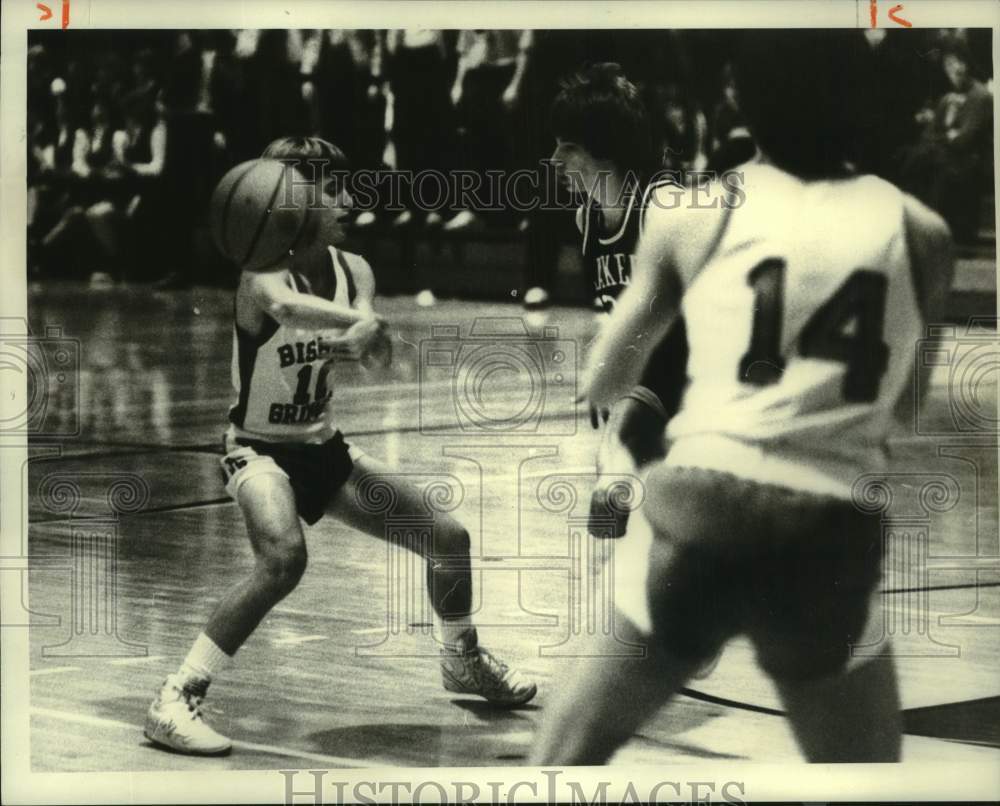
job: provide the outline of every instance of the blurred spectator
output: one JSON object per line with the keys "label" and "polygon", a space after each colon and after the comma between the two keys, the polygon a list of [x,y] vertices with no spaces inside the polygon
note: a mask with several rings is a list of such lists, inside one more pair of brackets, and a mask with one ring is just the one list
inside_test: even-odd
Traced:
{"label": "blurred spectator", "polygon": [[957,242],[967,243],[975,239],[979,223],[980,203],[983,193],[992,181],[991,153],[992,143],[992,97],[982,84],[970,75],[968,51],[960,43],[951,46],[943,56],[942,66],[951,89],[939,99],[934,108],[921,110],[918,117],[925,127],[918,143],[906,152],[901,174],[903,185],[937,211],[946,219]]}
{"label": "blurred spectator", "polygon": [[373,169],[380,167],[385,146],[385,98],[382,91],[383,38],[381,32],[369,30],[330,30],[313,32],[304,42],[300,71],[302,75],[302,95],[309,108],[309,132],[334,142],[341,148],[354,168]]}
{"label": "blurred spectator", "polygon": [[[507,170],[512,166],[511,141],[512,137],[511,114],[521,103],[522,83],[528,68],[534,33],[530,30],[462,30],[457,45],[458,65],[451,93],[452,103],[458,111],[466,167],[476,171],[484,178],[488,169]],[[444,225],[445,230],[463,229],[480,223],[477,214],[470,209],[463,209]]]}
{"label": "blurred spectator", "polygon": [[930,98],[933,76],[940,72],[939,64],[922,55],[932,52],[926,32],[906,31],[877,28],[864,31],[858,56],[863,62],[863,72],[879,80],[866,82],[861,99],[863,109],[859,128],[862,141],[858,150],[858,169],[867,173],[873,173],[898,184],[902,149],[914,142],[918,134],[915,118],[917,112]]}
{"label": "blurred spectator", "polygon": [[[598,45],[588,48],[582,31],[552,30],[533,31],[533,48],[524,83],[524,100],[518,115],[518,124],[524,128],[523,146],[525,152],[516,160],[520,166],[541,171],[537,196],[525,199],[536,206],[522,221],[527,231],[526,262],[521,280],[522,302],[529,308],[544,307],[549,302],[560,245],[577,243],[578,235],[574,221],[575,208],[569,188],[557,180],[555,171],[549,159],[554,145],[550,116],[553,101],[558,93],[560,82],[595,53],[603,57],[607,51]],[[592,41],[598,32],[586,32]]]}
{"label": "blurred spectator", "polygon": [[255,51],[249,62],[247,100],[254,108],[257,116],[256,132],[260,145],[259,151],[274,139],[294,133],[306,131],[308,127],[308,111],[302,95],[302,84],[300,65],[302,53],[300,32],[268,29],[259,32]]}
{"label": "blurred spectator", "polygon": [[[393,100],[393,121],[392,132],[397,168],[416,174],[424,170],[447,171],[453,146],[454,116],[448,93],[449,61],[444,32],[424,29],[388,30],[386,37],[387,73]],[[448,208],[447,193],[441,205],[430,211],[422,210],[407,188],[402,201],[409,206],[394,219],[395,225],[407,225],[417,218],[430,225],[441,224],[443,210]],[[438,186],[427,184],[436,192]]]}
{"label": "blurred spectator", "polygon": [[[74,139],[72,173],[81,180],[76,183],[78,189],[73,195],[83,205],[83,215],[96,248],[90,273],[91,283],[97,285],[109,284],[119,267],[114,263],[119,255],[113,220],[115,212],[112,184],[106,171],[113,159],[112,144],[116,121],[112,120],[113,109],[110,97],[96,95],[91,109],[89,127],[76,129]],[[70,212],[75,216],[79,209],[75,205]]]}
{"label": "blurred spectator", "polygon": [[711,170],[721,172],[729,170],[751,159],[756,154],[756,147],[752,139],[744,116],[739,107],[738,92],[731,62],[723,67],[723,79],[722,98],[714,108],[711,126],[711,153],[709,164]]}
{"label": "blurred spectator", "polygon": [[130,94],[136,98],[142,98],[151,105],[155,103],[155,99],[159,88],[155,61],[156,59],[154,51],[150,48],[144,48],[135,55],[132,67],[132,89]]}
{"label": "blurred spectator", "polygon": [[213,115],[188,106],[164,103],[160,113],[165,121],[166,146],[157,190],[145,214],[160,222],[161,226],[153,227],[153,252],[158,260],[160,272],[167,272],[157,283],[161,288],[186,287],[192,284],[197,269],[194,254],[196,231],[205,226],[209,198],[216,181],[224,173],[217,135],[216,121]]}
{"label": "blurred spectator", "polygon": [[[27,61],[28,241],[31,270],[80,277],[164,278],[167,285],[192,282],[210,189],[229,165],[258,156],[271,138],[289,134],[318,134],[340,144],[356,168],[393,167],[418,173],[423,170],[536,168],[552,148],[547,116],[558,78],[589,62],[618,61],[641,86],[662,148],[664,168],[685,171],[734,167],[753,153],[729,67],[736,38],[728,31],[577,30],[525,31],[335,30],[136,31],[129,34],[82,30],[72,37],[29,31]],[[894,180],[941,211],[960,240],[973,240],[981,218],[980,199],[990,187],[992,98],[983,83],[992,79],[990,30],[969,29],[903,31],[876,29],[857,38],[866,75],[879,77],[866,86],[856,167]],[[526,216],[492,216],[527,231],[527,265],[522,288],[546,289],[561,239],[575,237],[570,214],[539,210]],[[448,200],[440,212],[455,216],[443,226],[450,231],[483,224],[485,218]],[[400,225],[421,219],[413,206],[395,219]],[[543,186],[538,192],[551,202],[554,194]],[[368,210],[355,223],[372,219]]]}
{"label": "blurred spectator", "polygon": [[704,115],[694,102],[686,96],[680,85],[673,82],[652,87],[652,101],[654,137],[659,141],[662,155],[662,168],[669,171],[704,171],[707,167],[707,122]]}
{"label": "blurred spectator", "polygon": [[50,122],[44,112],[33,115],[29,131],[28,180],[28,260],[30,273],[49,275],[67,270],[72,274],[82,270],[77,264],[82,257],[81,251],[72,246],[85,236],[83,210],[76,197],[79,186],[75,180],[83,175],[83,156],[77,147],[76,127],[70,117],[70,109],[66,94],[67,84],[61,77],[51,80],[49,100],[53,101],[54,117]]}
{"label": "blurred spectator", "polygon": [[109,98],[120,98],[124,91],[127,71],[124,63],[119,54],[113,51],[101,51],[95,59],[95,68],[91,90],[92,96],[101,96]]}
{"label": "blurred spectator", "polygon": [[118,206],[115,211],[119,225],[126,224],[126,229],[115,241],[116,256],[121,262],[127,254],[128,262],[121,273],[129,279],[150,279],[145,269],[150,263],[150,247],[157,248],[157,231],[171,232],[171,226],[164,226],[163,216],[168,212],[157,207],[162,193],[160,178],[164,170],[168,141],[168,132],[162,106],[158,105],[140,89],[124,100],[125,128],[115,133],[114,147],[115,161],[112,168],[117,170],[118,192],[114,195]]}

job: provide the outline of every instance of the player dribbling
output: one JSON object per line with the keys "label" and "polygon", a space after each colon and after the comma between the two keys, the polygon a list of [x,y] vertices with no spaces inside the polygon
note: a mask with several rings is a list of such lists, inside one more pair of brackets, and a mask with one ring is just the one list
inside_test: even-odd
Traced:
{"label": "player dribbling", "polygon": [[[255,558],[254,570],[223,597],[177,672],[168,676],[148,711],[144,733],[155,744],[188,754],[213,755],[229,752],[233,743],[206,724],[200,707],[211,680],[223,671],[269,610],[296,587],[307,565],[306,545],[300,518],[313,525],[326,513],[369,535],[385,537],[383,518],[366,511],[358,502],[358,486],[374,476],[394,489],[397,516],[423,513],[423,498],[416,488],[398,480],[385,465],[346,443],[334,420],[332,371],[338,359],[363,359],[386,352],[385,323],[374,312],[375,281],[370,266],[362,257],[337,249],[345,234],[342,222],[352,204],[342,181],[346,160],[338,148],[318,138],[285,138],[270,144],[263,157],[294,165],[308,182],[319,164],[326,166],[314,180],[322,197],[319,214],[292,256],[271,271],[243,272],[236,292],[233,367],[237,400],[230,412],[222,465],[227,491],[242,509]],[[480,695],[496,705],[513,706],[527,702],[537,693],[535,685],[480,646],[470,615],[472,596],[469,534],[449,516],[436,517],[433,545],[406,545],[427,559],[427,588],[434,609],[444,687],[447,691]]]}
{"label": "player dribbling", "polygon": [[744,199],[739,206],[718,182],[677,206],[651,204],[631,283],[591,354],[586,384],[591,404],[606,407],[635,382],[652,345],[682,309],[689,343],[688,388],[668,430],[670,453],[648,474],[646,501],[630,520],[630,530],[650,529],[654,535],[647,562],[634,569],[633,585],[615,592],[624,640],[646,641],[648,656],[642,660],[614,657],[614,636],[601,636],[546,714],[532,760],[538,765],[603,763],[713,654],[738,633],[750,638],[759,664],[774,682],[804,757],[817,762],[885,762],[898,760],[901,749],[900,705],[892,656],[852,658],[852,646],[869,642],[870,601],[880,581],[881,523],[852,504],[854,481],[885,466],[885,442],[893,416],[912,388],[915,344],[937,315],[953,274],[949,232],[940,217],[881,178],[855,175],[850,166],[857,119],[851,98],[865,86],[851,74],[855,32],[755,32],[746,42],[737,72],[742,103],[762,157],[742,166]]}

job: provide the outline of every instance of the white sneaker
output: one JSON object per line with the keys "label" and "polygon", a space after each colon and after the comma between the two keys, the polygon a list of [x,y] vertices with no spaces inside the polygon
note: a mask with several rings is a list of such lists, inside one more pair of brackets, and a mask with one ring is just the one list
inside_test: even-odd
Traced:
{"label": "white sneaker", "polygon": [[549,302],[549,295],[545,289],[537,286],[529,289],[524,295],[523,303],[526,308],[533,309],[544,307]]}
{"label": "white sneaker", "polygon": [[168,676],[148,711],[143,734],[153,743],[181,753],[196,755],[221,755],[229,753],[232,748],[232,742],[211,728],[204,720],[201,710],[201,704],[208,687],[208,680],[183,680],[177,674]]}
{"label": "white sneaker", "polygon": [[424,289],[415,296],[415,303],[420,307],[433,307],[436,303],[436,298],[433,292],[429,289]]}
{"label": "white sneaker", "polygon": [[476,629],[472,628],[462,634],[457,647],[443,648],[440,652],[440,662],[444,687],[447,691],[481,696],[493,704],[507,706],[515,706],[525,704],[533,698],[537,691],[537,686],[523,675],[495,657],[486,649],[478,645]]}
{"label": "white sneaker", "polygon": [[354,227],[364,227],[373,225],[376,221],[376,216],[374,212],[369,210],[365,210],[360,213],[359,214],[354,221]]}
{"label": "white sneaker", "polygon": [[468,210],[462,210],[442,226],[445,231],[456,231],[466,229],[479,224],[479,218],[472,212]]}

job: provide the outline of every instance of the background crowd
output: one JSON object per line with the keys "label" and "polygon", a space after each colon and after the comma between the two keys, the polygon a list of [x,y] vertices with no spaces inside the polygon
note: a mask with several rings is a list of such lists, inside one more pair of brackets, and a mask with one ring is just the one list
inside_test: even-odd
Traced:
{"label": "background crowd", "polygon": [[[319,135],[340,145],[355,168],[421,171],[536,169],[553,148],[547,113],[561,78],[586,62],[616,61],[642,90],[650,111],[663,168],[685,172],[733,167],[756,151],[744,126],[730,64],[737,34],[731,31],[329,30],[79,31],[70,37],[39,31],[29,32],[28,101],[29,270],[34,279],[64,277],[106,284],[122,281],[172,285],[221,281],[229,275],[211,249],[206,231],[207,200],[216,181],[231,165],[256,156],[275,137],[292,134]],[[943,213],[959,242],[975,241],[981,222],[982,198],[993,191],[992,75],[989,29],[866,31],[858,39],[872,110],[857,168],[886,176]],[[409,205],[356,210],[355,225],[407,231],[509,230],[512,238],[551,223],[508,211],[478,211],[449,198],[430,211]]]}

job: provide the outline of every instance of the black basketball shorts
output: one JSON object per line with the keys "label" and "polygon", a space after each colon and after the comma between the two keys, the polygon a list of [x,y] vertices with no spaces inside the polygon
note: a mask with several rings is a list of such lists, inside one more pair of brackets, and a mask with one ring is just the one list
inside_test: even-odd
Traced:
{"label": "black basketball shorts", "polygon": [[345,442],[339,431],[323,444],[282,443],[227,437],[226,442],[227,453],[220,461],[227,492],[237,502],[240,487],[250,478],[263,473],[277,473],[288,478],[295,496],[298,513],[310,525],[315,524],[323,515],[331,498],[347,481],[354,467],[354,459],[361,454]]}
{"label": "black basketball shorts", "polygon": [[[640,627],[651,628],[655,637],[671,654],[701,662],[714,656],[728,639],[743,633],[751,639],[761,667],[776,679],[806,680],[830,675],[842,669],[850,656],[851,646],[861,643],[871,599],[881,577],[881,525],[879,515],[861,512],[847,500],[761,483],[713,470],[660,465],[651,472],[646,483],[647,498],[640,513],[633,513],[632,525],[641,518],[653,532],[640,561],[645,563],[645,597],[615,596],[620,610]],[[626,569],[615,578],[618,589],[637,576]]]}

